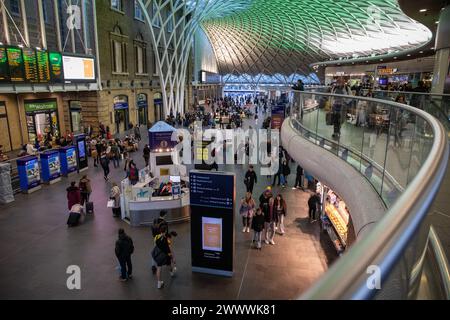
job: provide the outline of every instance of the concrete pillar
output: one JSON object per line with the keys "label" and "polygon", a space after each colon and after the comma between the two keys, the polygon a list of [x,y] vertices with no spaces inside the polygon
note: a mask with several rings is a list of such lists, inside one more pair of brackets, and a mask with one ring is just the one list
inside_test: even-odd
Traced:
{"label": "concrete pillar", "polygon": [[439,22],[436,34],[435,50],[436,50],[434,69],[433,75],[432,90],[431,88],[432,93],[440,94],[444,93],[446,94],[450,94],[450,76],[449,72],[450,54],[450,5],[440,12]]}

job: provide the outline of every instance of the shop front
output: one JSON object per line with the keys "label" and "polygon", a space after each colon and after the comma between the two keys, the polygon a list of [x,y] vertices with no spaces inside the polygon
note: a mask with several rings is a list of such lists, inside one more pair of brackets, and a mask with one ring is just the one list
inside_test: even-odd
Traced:
{"label": "shop front", "polygon": [[46,138],[45,136],[50,133],[54,136],[60,136],[60,129],[58,116],[57,103],[56,99],[50,99],[46,100],[25,100],[24,104],[26,116],[28,140],[33,143],[36,139],[40,141]]}
{"label": "shop front", "polygon": [[124,95],[122,95],[114,97],[113,103],[115,119],[116,129],[116,133],[122,133],[127,131],[129,126],[129,112],[128,97]]}
{"label": "shop front", "polygon": [[343,253],[355,240],[355,235],[351,218],[350,212],[344,201],[337,193],[327,186],[317,181],[315,192],[320,195],[322,205],[320,219],[323,231],[327,233],[336,250],[339,255]]}
{"label": "shop front", "polygon": [[141,126],[147,126],[148,122],[148,104],[147,95],[142,93],[137,95],[137,103],[138,117],[138,121],[137,123]]}

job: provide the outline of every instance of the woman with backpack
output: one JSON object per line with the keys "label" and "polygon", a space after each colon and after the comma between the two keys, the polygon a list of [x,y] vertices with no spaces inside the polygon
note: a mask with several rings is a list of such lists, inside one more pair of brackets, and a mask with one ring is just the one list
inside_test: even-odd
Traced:
{"label": "woman with backpack", "polygon": [[161,279],[161,275],[162,267],[167,265],[171,267],[170,275],[173,277],[176,271],[175,261],[173,258],[171,246],[171,241],[167,234],[167,225],[161,225],[160,227],[159,234],[154,238],[155,242],[155,246],[152,252],[152,259],[156,262],[157,266],[156,274],[157,276],[157,288],[160,289],[164,286],[164,282]]}
{"label": "woman with backpack", "polygon": [[79,187],[81,195],[81,205],[85,205],[83,204],[89,202],[89,198],[92,191],[90,180],[87,176],[88,175],[83,175],[79,182]]}
{"label": "woman with backpack", "polygon": [[129,163],[129,168],[127,176],[131,184],[131,185],[135,185],[139,180],[139,171],[136,166],[136,165],[132,159]]}
{"label": "woman with backpack", "polygon": [[242,232],[250,232],[251,222],[252,217],[253,217],[256,205],[255,201],[252,196],[251,192],[247,192],[245,197],[241,199],[240,209],[240,213],[242,217],[243,223],[243,228]]}

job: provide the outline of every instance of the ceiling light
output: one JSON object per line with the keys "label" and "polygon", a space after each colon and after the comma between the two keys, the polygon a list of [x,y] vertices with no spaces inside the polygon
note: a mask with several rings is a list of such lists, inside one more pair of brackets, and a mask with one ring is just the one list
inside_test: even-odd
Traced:
{"label": "ceiling light", "polygon": [[434,50],[436,48],[432,47],[431,46],[430,50]]}
{"label": "ceiling light", "polygon": [[366,60],[366,63],[370,62]]}
{"label": "ceiling light", "polygon": [[435,24],[438,24],[439,22],[440,21],[435,21]]}
{"label": "ceiling light", "polygon": [[424,52],[422,51],[418,52],[422,54]]}
{"label": "ceiling light", "polygon": [[408,57],[412,55],[411,54],[407,54]]}
{"label": "ceiling light", "polygon": [[380,61],[383,61],[383,59],[380,59]]}
{"label": "ceiling light", "polygon": [[426,12],[428,10],[426,9],[420,9],[419,12]]}
{"label": "ceiling light", "polygon": [[397,57],[393,57],[393,59],[397,59]]}

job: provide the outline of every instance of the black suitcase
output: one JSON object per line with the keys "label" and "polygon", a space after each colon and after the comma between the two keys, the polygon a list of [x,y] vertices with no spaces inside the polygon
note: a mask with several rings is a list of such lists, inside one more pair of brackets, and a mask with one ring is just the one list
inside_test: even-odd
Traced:
{"label": "black suitcase", "polygon": [[86,202],[86,213],[89,214],[93,214],[94,212],[94,207],[93,202]]}
{"label": "black suitcase", "polygon": [[79,221],[81,216],[80,213],[74,212],[70,212],[69,217],[67,223],[68,226],[71,227],[78,225]]}

